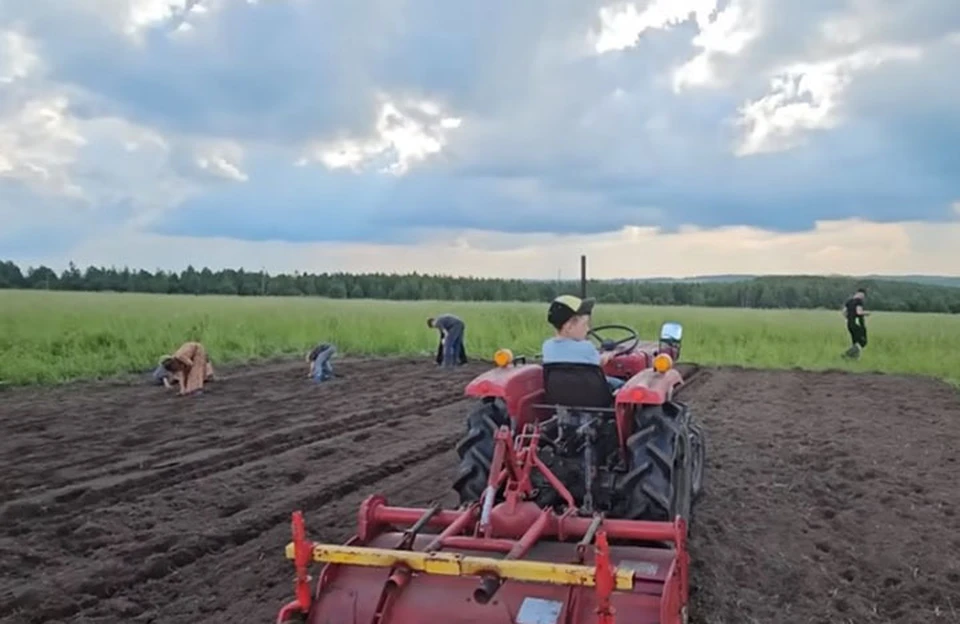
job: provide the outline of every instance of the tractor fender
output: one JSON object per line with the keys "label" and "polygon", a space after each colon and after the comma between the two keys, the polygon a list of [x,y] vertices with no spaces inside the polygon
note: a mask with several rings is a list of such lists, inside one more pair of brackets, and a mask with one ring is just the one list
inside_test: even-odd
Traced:
{"label": "tractor fender", "polygon": [[533,405],[542,399],[544,390],[543,383],[543,368],[538,364],[527,364],[523,365],[495,368],[480,375],[470,382],[465,389],[465,396],[483,399],[498,398],[504,401],[510,417],[520,429],[524,424],[538,420],[539,416]]}
{"label": "tractor fender", "polygon": [[675,389],[683,383],[682,375],[675,369],[671,369],[663,373],[659,373],[651,369],[644,370],[631,377],[617,393],[616,398],[616,405],[661,405],[671,400]]}

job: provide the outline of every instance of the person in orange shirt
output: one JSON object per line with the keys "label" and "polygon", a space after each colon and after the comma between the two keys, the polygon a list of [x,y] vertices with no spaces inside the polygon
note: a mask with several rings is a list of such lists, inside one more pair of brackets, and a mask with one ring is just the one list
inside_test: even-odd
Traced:
{"label": "person in orange shirt", "polygon": [[214,375],[213,368],[206,351],[202,344],[198,342],[186,342],[171,355],[167,355],[161,358],[159,366],[169,374],[163,377],[163,385],[169,389],[174,381],[179,383],[179,394],[183,396],[202,393],[205,381],[212,379]]}

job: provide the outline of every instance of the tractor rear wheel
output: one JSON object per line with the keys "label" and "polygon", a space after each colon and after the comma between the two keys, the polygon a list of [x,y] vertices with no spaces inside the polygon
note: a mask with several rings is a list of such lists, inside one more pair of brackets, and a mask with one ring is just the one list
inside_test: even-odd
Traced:
{"label": "tractor rear wheel", "polygon": [[456,446],[460,461],[458,472],[452,486],[459,495],[461,505],[472,503],[480,499],[487,485],[495,444],[495,435],[501,425],[510,425],[510,420],[500,400],[485,400],[472,410],[467,419],[467,433]]}
{"label": "tractor rear wheel", "polygon": [[628,472],[621,478],[618,489],[622,498],[621,518],[638,520],[671,521],[678,515],[688,519],[692,502],[692,481],[694,462],[691,456],[686,405],[669,401],[663,405],[650,405],[641,407],[634,416],[634,433],[627,439],[626,446],[630,463]]}

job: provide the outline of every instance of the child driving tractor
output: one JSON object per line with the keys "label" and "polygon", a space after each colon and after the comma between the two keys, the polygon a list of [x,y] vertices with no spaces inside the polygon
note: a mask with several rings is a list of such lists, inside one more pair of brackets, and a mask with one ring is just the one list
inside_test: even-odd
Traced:
{"label": "child driving tractor", "polygon": [[[589,364],[604,366],[614,355],[613,351],[600,352],[587,339],[591,327],[590,322],[595,300],[591,298],[583,299],[570,295],[561,295],[553,300],[548,310],[547,320],[556,329],[556,335],[546,340],[542,346],[542,360],[544,364],[560,362]],[[608,376],[607,380],[612,390],[617,390],[624,384],[623,380]]]}

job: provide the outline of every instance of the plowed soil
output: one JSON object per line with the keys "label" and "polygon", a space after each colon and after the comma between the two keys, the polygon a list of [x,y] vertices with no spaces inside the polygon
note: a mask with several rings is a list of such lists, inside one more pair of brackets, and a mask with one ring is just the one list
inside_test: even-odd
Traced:
{"label": "plowed soil", "polygon": [[[416,506],[439,500],[452,505],[449,484],[457,461],[453,447],[464,428],[463,384],[487,366],[478,363],[447,374],[422,359],[337,361],[339,378],[322,385],[309,384],[299,363],[230,370],[202,396],[183,399],[164,389],[130,383],[102,383],[46,389],[13,389],[0,395],[0,622],[167,623],[175,624],[272,622],[280,605],[291,598],[292,567],[283,557],[292,509],[303,509],[313,538],[340,543],[353,532],[358,504],[370,493],[384,493],[391,503]],[[706,490],[692,525],[692,622],[722,624],[960,622],[960,401],[955,390],[934,381],[883,376],[715,369],[701,371],[683,395],[703,424],[709,439]]]}

